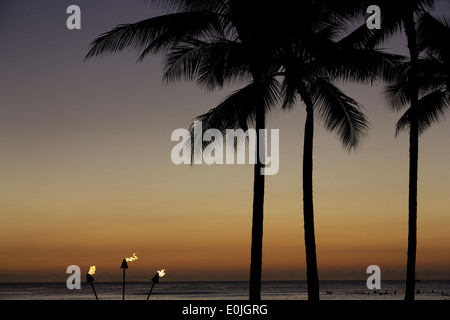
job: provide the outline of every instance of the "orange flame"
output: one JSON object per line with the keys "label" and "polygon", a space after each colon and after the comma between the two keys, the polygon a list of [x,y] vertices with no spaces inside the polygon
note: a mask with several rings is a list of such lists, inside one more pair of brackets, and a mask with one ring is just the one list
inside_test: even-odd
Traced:
{"label": "orange flame", "polygon": [[90,268],[88,272],[89,275],[94,275],[96,270],[96,266],[90,266]]}
{"label": "orange flame", "polygon": [[159,276],[160,277],[164,277],[165,275],[165,269],[161,269],[163,270],[158,270],[157,272]]}
{"label": "orange flame", "polygon": [[128,262],[129,262],[137,260],[138,258],[136,255],[136,253],[133,253],[133,256],[129,258],[125,258],[127,263]]}

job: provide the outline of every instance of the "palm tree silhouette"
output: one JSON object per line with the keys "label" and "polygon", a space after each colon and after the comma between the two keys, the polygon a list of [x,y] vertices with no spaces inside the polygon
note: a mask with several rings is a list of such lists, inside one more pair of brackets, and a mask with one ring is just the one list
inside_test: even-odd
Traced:
{"label": "palm tree silhouette", "polygon": [[[174,9],[174,13],[148,19],[132,24],[121,25],[95,39],[86,58],[130,48],[141,50],[140,60],[150,53],[166,52],[164,78],[169,82],[185,77],[192,79],[197,75],[197,82],[208,90],[222,87],[225,81],[243,76],[252,77],[252,82],[238,93],[224,101],[214,114],[210,113],[209,117],[202,117],[205,129],[212,127],[218,129],[233,128],[237,123],[241,129],[246,127],[246,121],[253,121],[257,132],[265,128],[266,109],[270,108],[277,99],[277,81],[272,77],[265,76],[273,73],[266,52],[271,51],[270,42],[256,36],[264,34],[259,30],[264,14],[257,2],[248,2],[244,5],[242,1],[159,1],[165,6]],[[264,167],[263,161],[257,156],[254,171],[254,185],[250,283],[250,300],[260,300],[262,255],[264,184],[264,177],[261,173]],[[227,114],[219,113],[224,117],[217,121],[217,113],[225,109]],[[261,136],[257,135],[257,155],[263,142],[258,143]],[[248,107],[237,110],[236,105]],[[230,110],[229,105],[234,105],[235,111]],[[234,116],[235,123],[229,118]],[[206,42],[206,38],[214,41]]]}
{"label": "palm tree silhouette", "polygon": [[[439,122],[450,108],[450,51],[446,43],[450,38],[449,21],[436,19],[427,12],[421,12],[417,20],[417,51],[423,54],[416,60],[416,68],[412,68],[412,61],[400,65],[397,79],[387,88],[386,92],[393,110],[398,111],[410,101],[412,105],[406,110],[396,124],[396,136],[403,130],[410,130],[410,136],[413,130],[417,131],[417,146],[420,135],[435,123]],[[417,237],[417,212],[416,215],[410,216],[408,250],[407,286],[405,296],[405,300],[413,300],[415,292],[415,256]],[[414,88],[416,88],[418,93],[417,106],[414,110],[411,96]],[[415,70],[417,75],[414,79],[418,81],[416,87],[411,88],[411,82],[407,80]],[[412,191],[417,192],[417,187],[413,186]]]}
{"label": "palm tree silhouette", "polygon": [[406,36],[409,55],[409,63],[407,83],[408,91],[408,101],[411,107],[408,109],[409,143],[409,189],[408,212],[408,241],[407,264],[407,276],[406,283],[405,300],[414,300],[417,241],[417,196],[418,174],[419,127],[419,67],[419,55],[418,38],[416,18],[428,9],[432,8],[435,2],[434,0],[403,0],[394,2],[389,0],[379,0],[377,1],[365,1],[364,5],[373,4],[379,5],[382,10],[382,23],[381,30],[377,31],[372,39],[373,43],[378,43],[394,35],[403,28],[403,31]]}
{"label": "palm tree silhouette", "polygon": [[[418,18],[434,6],[436,0],[401,0],[397,1],[385,0],[367,0],[354,4],[362,10],[371,5],[378,5],[381,9],[381,29],[374,32],[369,31],[363,26],[356,33],[355,42],[362,46],[374,46],[379,44],[401,32],[405,33],[409,55],[409,60],[407,70],[408,77],[403,79],[404,84],[400,84],[400,79],[390,79],[391,83],[396,83],[398,91],[394,86],[390,86],[387,91],[390,92],[391,106],[395,112],[399,106],[409,103],[410,107],[407,112],[397,125],[397,134],[400,129],[409,128],[409,188],[408,211],[408,237],[407,270],[405,300],[414,300],[417,239],[417,196],[418,174],[419,127],[425,123],[420,120],[421,112],[419,103],[420,75],[420,64],[424,62],[419,61],[419,37],[417,23]],[[421,32],[422,41],[431,34]],[[402,95],[400,87],[407,88],[408,93]],[[398,98],[406,98],[402,101],[394,101],[396,90]]]}
{"label": "palm tree silhouette", "polygon": [[349,151],[357,148],[367,132],[369,124],[359,104],[333,84],[334,80],[353,81],[368,84],[379,78],[390,82],[394,74],[396,64],[402,60],[401,56],[390,54],[375,49],[366,33],[367,27],[363,25],[365,38],[361,39],[360,27],[337,42],[334,38],[345,31],[343,20],[351,19],[360,13],[357,9],[357,2],[348,1],[345,5],[331,1],[312,1],[301,5],[306,15],[301,17],[303,29],[297,26],[283,32],[291,35],[288,49],[285,48],[282,64],[284,69],[283,94],[283,109],[291,109],[299,96],[306,107],[303,153],[303,173],[302,177],[304,230],[307,272],[308,300],[319,300],[319,286],[315,239],[313,188],[313,157],[314,119],[316,115],[327,130],[336,133],[345,150]]}
{"label": "palm tree silhouette", "polygon": [[[307,24],[300,18],[290,16],[289,12],[293,12],[294,8],[286,6],[282,8],[284,21],[277,21],[276,37],[271,38],[267,35],[271,34],[264,27],[268,20],[262,19],[256,21],[247,18],[243,21],[235,23],[242,28],[243,25],[258,26],[257,31],[250,27],[247,34],[252,34],[252,41],[244,37],[239,37],[240,43],[228,43],[234,49],[239,46],[244,47],[240,54],[248,64],[248,71],[255,68],[255,58],[266,54],[264,78],[266,84],[258,87],[263,89],[258,92],[256,81],[233,94],[218,106],[207,113],[198,117],[193,121],[200,121],[207,124],[202,129],[218,128],[223,131],[229,128],[247,128],[249,120],[254,121],[258,127],[256,118],[258,107],[257,102],[261,93],[264,97],[266,111],[273,105],[278,94],[278,83],[274,77],[281,75],[290,81],[284,81],[284,108],[289,109],[295,101],[294,93],[298,90],[309,108],[313,108],[313,104],[321,100],[322,114],[329,113],[327,124],[331,130],[341,128],[347,143],[356,145],[357,135],[361,134],[365,127],[366,120],[359,112],[357,104],[329,83],[328,79],[320,76],[324,74],[324,65],[314,66],[308,55],[313,54],[310,47],[311,43],[305,38],[318,38],[321,34],[312,30],[325,20],[316,13],[322,12],[318,6],[313,10],[304,10],[309,15]],[[319,288],[315,247],[313,212],[305,210],[305,244],[307,251],[307,264],[308,296],[310,300],[319,300]],[[263,215],[258,215],[254,206],[253,219],[253,226],[258,225],[258,229],[253,228],[252,237],[252,259],[250,278],[250,299],[260,299],[261,260]],[[305,160],[304,164],[305,192],[305,201],[312,208],[312,132],[313,124],[312,111],[307,121],[308,127],[305,137]],[[258,167],[255,166],[254,200],[257,196],[257,192],[261,192],[262,202],[264,189],[258,189]],[[202,43],[196,42],[194,46],[190,43],[190,51],[199,53]],[[190,59],[190,62],[183,61],[182,65],[211,65],[206,62],[195,62]],[[289,34],[296,30],[298,50],[293,50],[292,42],[294,34]],[[260,45],[254,45],[263,41],[258,37],[264,37],[264,42],[269,44],[269,50],[262,49]],[[308,67],[293,69],[299,65],[290,64],[292,60]],[[329,32],[323,32],[323,42],[328,40]],[[302,25],[293,27],[292,21],[302,21]],[[236,65],[229,58],[227,62],[220,65]],[[274,32],[273,17],[270,21],[270,30]],[[195,128],[191,125],[191,138],[195,136]],[[235,57],[229,51],[221,48],[228,56]],[[258,252],[253,251],[255,240],[258,245]],[[200,74],[197,78],[202,79],[211,77]],[[302,35],[299,39],[297,32],[301,27]],[[299,52],[309,53],[297,58]],[[255,260],[257,261],[257,270],[253,269]],[[263,17],[260,5],[259,18]],[[258,279],[252,278],[253,274],[257,274]],[[346,124],[354,128],[343,128]],[[314,89],[314,97],[309,93]],[[312,9],[312,2],[307,9]],[[281,35],[288,36],[285,40]],[[301,84],[307,82],[307,87]],[[207,142],[203,147],[209,147]],[[312,20],[311,13],[315,13]],[[194,54],[187,54],[191,58]],[[253,260],[255,254],[258,259]],[[274,13],[272,8],[270,16]],[[321,46],[319,51],[325,48]],[[345,113],[350,116],[346,118]],[[306,159],[311,159],[310,163]],[[311,178],[309,182],[307,176]]]}
{"label": "palm tree silhouette", "polygon": [[[211,88],[220,86],[227,81],[244,80],[251,79],[250,83],[232,94],[220,104],[206,113],[195,118],[194,123],[201,120],[203,132],[213,128],[220,130],[226,135],[227,129],[241,129],[245,132],[250,126],[254,126],[256,133],[256,155],[254,169],[253,200],[249,300],[261,300],[262,255],[264,208],[265,178],[263,174],[264,166],[264,152],[259,151],[265,144],[265,139],[261,132],[266,128],[266,115],[269,110],[275,107],[279,99],[280,87],[277,77],[280,66],[274,57],[279,49],[279,35],[273,31],[274,20],[269,18],[274,14],[268,6],[254,1],[230,1],[221,11],[221,16],[226,34],[215,35],[206,41],[188,39],[173,50],[168,56],[165,73],[165,77],[177,79],[183,77],[190,79],[197,79],[198,84]],[[204,148],[208,148],[212,143],[194,140],[196,136],[195,126],[191,124],[191,150],[194,143],[201,143]]]}
{"label": "palm tree silhouette", "polygon": [[[270,29],[275,35],[272,39],[263,26],[266,20],[250,21],[250,25],[258,25],[258,30],[252,30],[253,39],[259,40],[256,34],[262,34],[266,43],[270,41],[269,50],[258,49],[258,55],[267,54],[267,66],[261,93],[258,93],[254,82],[233,94],[217,107],[193,120],[207,124],[202,129],[218,128],[224,132],[228,128],[247,128],[249,120],[253,121],[257,108],[258,95],[263,94],[267,110],[274,105],[278,92],[278,83],[274,77],[283,76],[284,109],[290,109],[296,101],[296,95],[300,96],[306,104],[308,114],[305,128],[304,161],[303,169],[305,238],[307,262],[308,298],[312,300],[319,300],[319,288],[315,244],[312,187],[312,153],[314,120],[312,111],[316,110],[328,130],[337,132],[345,148],[349,149],[356,148],[367,129],[367,121],[356,101],[347,96],[330,82],[337,77],[363,81],[371,80],[380,73],[385,77],[389,76],[388,68],[392,69],[395,63],[390,60],[398,56],[389,55],[367,48],[354,47],[351,38],[345,38],[336,44],[330,38],[338,27],[330,18],[330,12],[323,10],[323,3],[312,2],[303,4],[304,17],[290,15],[295,9],[289,6],[281,7],[283,11],[283,21],[277,21],[275,29],[271,23]],[[237,56],[232,52],[238,49],[240,60],[253,62],[255,51],[240,49],[249,43],[235,42],[220,43],[220,55],[209,53],[214,42],[191,41],[176,49],[170,58],[168,71],[177,70],[173,76],[179,77],[182,73],[186,78],[209,79],[216,79],[218,69],[210,67],[218,61],[220,66],[236,66],[235,60],[228,58]],[[183,67],[208,65],[210,73],[198,68]],[[195,127],[191,125],[191,141],[196,136]],[[219,79],[212,82],[223,82],[223,71],[219,71]],[[211,144],[201,142],[206,149]],[[262,249],[262,233],[259,239]],[[261,285],[258,280],[258,293]],[[252,69],[250,62],[247,69]],[[274,13],[272,8],[270,15]]]}

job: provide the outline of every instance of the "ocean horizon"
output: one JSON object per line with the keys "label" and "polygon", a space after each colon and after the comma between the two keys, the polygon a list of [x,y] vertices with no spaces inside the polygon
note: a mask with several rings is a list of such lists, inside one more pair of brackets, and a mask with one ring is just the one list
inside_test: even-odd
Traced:
{"label": "ocean horizon", "polygon": [[[161,281],[160,283],[156,283],[151,293],[150,300],[248,300],[248,281]],[[96,300],[95,296],[90,284],[83,282],[80,289],[68,289],[65,282],[34,282],[30,283],[20,282],[0,283],[0,300]],[[365,280],[358,280],[336,281],[320,281],[320,300],[403,300],[405,291],[405,281],[398,280],[382,281],[380,290],[368,290]],[[307,288],[306,281],[262,281],[261,300],[307,300]],[[450,300],[450,280],[423,280],[416,283],[416,300]],[[123,282],[94,282],[93,284],[99,300],[122,300]],[[152,282],[130,282],[125,283],[125,300],[146,300],[152,286]]]}

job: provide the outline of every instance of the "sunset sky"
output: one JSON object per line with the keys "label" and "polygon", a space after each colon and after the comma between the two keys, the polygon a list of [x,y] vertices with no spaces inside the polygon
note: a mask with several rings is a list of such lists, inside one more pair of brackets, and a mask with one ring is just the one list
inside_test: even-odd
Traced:
{"label": "sunset sky", "polygon": [[[138,52],[131,51],[84,61],[90,42],[99,35],[122,23],[130,23],[163,13],[142,0],[126,1],[49,0],[41,1],[1,0],[0,8],[0,281],[65,281],[67,265],[79,265],[85,274],[91,265],[97,265],[96,281],[121,281],[121,260],[136,252],[139,260],[129,263],[128,280],[150,280],[157,269],[166,268],[166,280],[249,280],[253,177],[253,165],[173,165],[170,155],[176,143],[171,141],[172,130],[189,127],[192,119],[214,107],[240,85],[213,92],[206,92],[191,83],[162,84],[161,56],[152,56],[137,64]],[[319,279],[365,279],[367,265],[380,265],[382,279],[404,279],[406,267],[408,185],[408,132],[395,139],[395,124],[400,116],[387,109],[380,84],[369,86],[344,84],[340,86],[364,107],[371,124],[370,134],[357,152],[346,152],[334,135],[327,132],[316,122],[314,153],[314,195]],[[301,172],[305,107],[300,101],[292,112],[272,112],[268,125],[280,131],[280,164],[278,174],[266,177],[263,259],[263,280],[306,280],[303,231]],[[447,119],[422,135],[419,148],[419,177],[417,277],[421,279],[450,279],[450,123]],[[68,30],[66,9],[71,3],[81,7],[81,30]],[[400,37],[388,45],[396,52],[404,50],[404,40]],[[450,12],[449,1],[441,1],[440,12]]]}

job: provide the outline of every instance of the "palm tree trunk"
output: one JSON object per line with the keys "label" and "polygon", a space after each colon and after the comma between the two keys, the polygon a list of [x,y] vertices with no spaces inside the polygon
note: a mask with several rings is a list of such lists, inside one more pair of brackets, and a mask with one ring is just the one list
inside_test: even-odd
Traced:
{"label": "palm tree trunk", "polygon": [[[415,288],[416,261],[417,239],[417,201],[418,179],[418,130],[417,121],[412,121],[411,124],[410,134],[409,161],[409,190],[408,223],[408,240],[407,263],[407,276],[406,283],[405,300],[414,300]],[[414,126],[413,122],[417,123]]]}
{"label": "palm tree trunk", "polygon": [[308,93],[301,95],[306,105],[306,118],[304,138],[303,165],[303,205],[304,227],[305,246],[306,256],[307,279],[308,295],[308,300],[313,301],[319,301],[319,286],[317,262],[316,252],[314,218],[313,197],[313,148],[314,126],[313,104],[309,97]]}
{"label": "palm tree trunk", "polygon": [[265,114],[264,101],[261,99],[256,111],[255,119],[256,135],[256,161],[254,167],[254,183],[253,206],[252,229],[251,252],[250,274],[249,295],[249,300],[253,301],[257,301],[261,300],[261,285],[262,263],[263,230],[264,202],[265,176],[261,173],[264,166],[265,159],[261,159],[260,152],[260,144],[264,146],[265,141],[263,136],[260,134],[260,130],[265,128]]}
{"label": "palm tree trunk", "polygon": [[407,276],[406,283],[405,300],[414,300],[415,288],[416,251],[417,249],[417,195],[418,173],[418,146],[419,142],[418,131],[418,83],[417,74],[418,52],[416,39],[417,39],[413,12],[404,20],[404,26],[408,44],[411,60],[411,70],[409,82],[410,88],[411,109],[410,130],[409,161],[409,193],[408,216],[408,240],[407,263]]}

